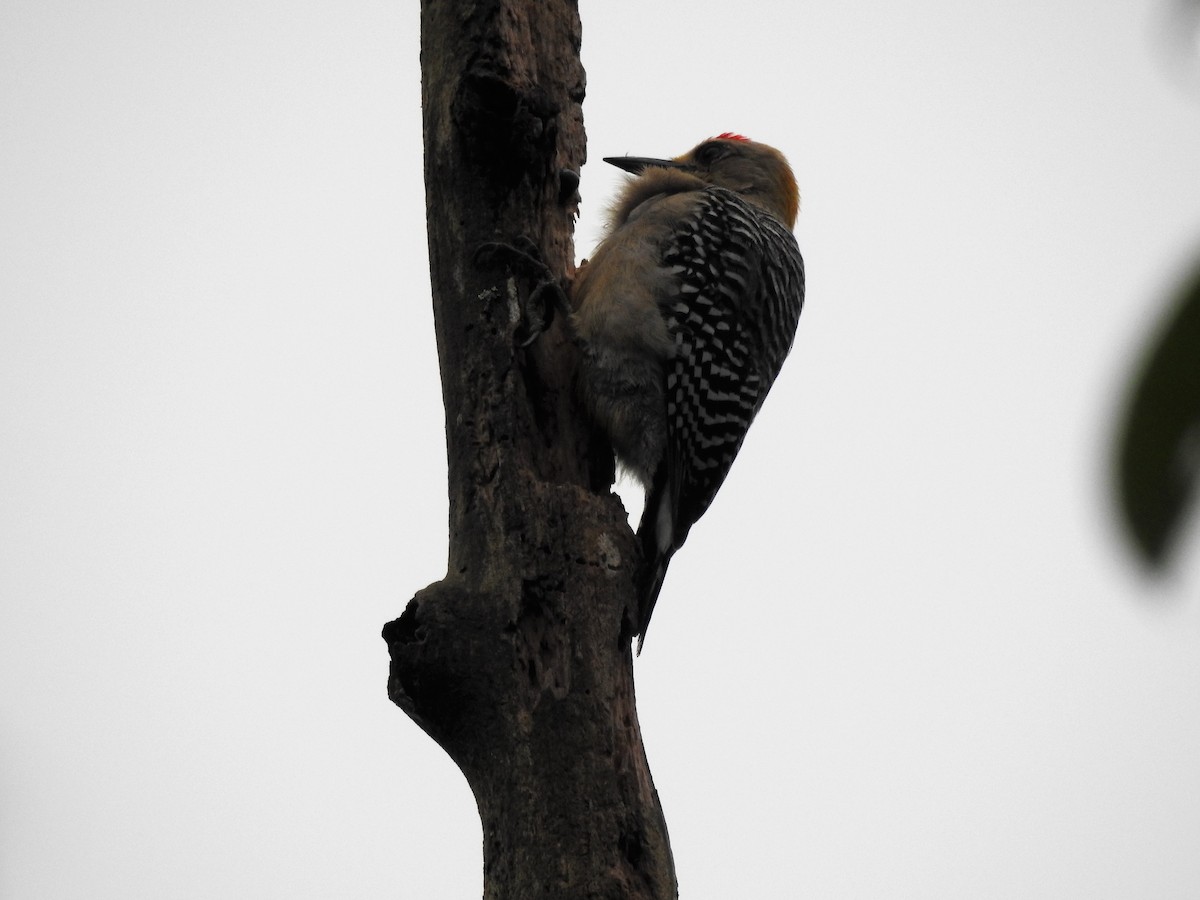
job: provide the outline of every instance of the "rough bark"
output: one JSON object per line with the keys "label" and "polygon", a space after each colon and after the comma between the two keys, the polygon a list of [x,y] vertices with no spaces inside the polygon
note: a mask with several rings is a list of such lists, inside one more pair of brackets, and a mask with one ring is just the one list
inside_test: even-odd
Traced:
{"label": "rough bark", "polygon": [[448,574],[416,594],[400,617],[383,628],[392,658],[388,695],[450,755],[464,773],[477,800],[484,836],[484,898],[672,898],[677,892],[664,820],[650,776],[636,716],[630,641],[637,551],[620,502],[611,494],[612,454],[595,446],[573,391],[575,351],[559,314],[547,332],[523,350],[516,339],[540,304],[529,297],[542,279],[514,253],[478,251],[493,241],[514,246],[529,238],[557,281],[571,275],[574,185],[559,174],[582,166],[584,73],[579,61],[580,21],[571,0],[422,0],[422,75],[428,223],[434,308],[446,420],[450,507]]}

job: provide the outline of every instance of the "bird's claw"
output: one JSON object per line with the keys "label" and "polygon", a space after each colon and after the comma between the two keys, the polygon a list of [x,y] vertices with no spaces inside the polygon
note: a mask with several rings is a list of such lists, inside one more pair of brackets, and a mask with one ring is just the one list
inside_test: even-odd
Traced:
{"label": "bird's claw", "polygon": [[536,243],[525,235],[518,235],[512,243],[488,242],[481,245],[474,255],[474,263],[483,266],[505,266],[514,273],[533,282],[534,286],[525,302],[522,317],[514,336],[518,347],[528,347],[551,326],[557,308],[565,311],[569,308],[565,290],[544,261],[540,250]]}

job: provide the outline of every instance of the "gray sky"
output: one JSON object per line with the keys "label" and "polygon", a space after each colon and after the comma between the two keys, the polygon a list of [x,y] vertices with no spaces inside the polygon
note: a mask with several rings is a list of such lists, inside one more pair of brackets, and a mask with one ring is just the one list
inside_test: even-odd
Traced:
{"label": "gray sky", "polygon": [[[1158,2],[719,4],[583,2],[591,164],[584,169],[578,254],[589,252],[618,172],[602,170],[601,155],[672,155],[727,129],[779,146],[791,158],[804,194],[798,234],[809,268],[809,297],[796,347],[720,497],[675,559],[637,672],[640,716],[685,898],[1196,898],[1200,889],[1200,530],[1192,528],[1172,578],[1145,581],[1122,542],[1107,493],[1108,447],[1129,364],[1200,245],[1200,93],[1180,89],[1156,40],[1165,12]],[[0,898],[462,898],[480,895],[480,830],[470,791],[454,766],[386,697],[387,654],[378,630],[445,567],[444,440],[426,270],[415,3],[6,1],[0,8],[0,852]]]}

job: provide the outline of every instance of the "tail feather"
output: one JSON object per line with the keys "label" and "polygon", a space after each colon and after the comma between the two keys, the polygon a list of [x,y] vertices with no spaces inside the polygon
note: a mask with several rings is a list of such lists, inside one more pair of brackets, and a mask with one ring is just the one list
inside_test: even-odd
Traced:
{"label": "tail feather", "polygon": [[644,557],[642,575],[639,586],[638,637],[637,654],[640,655],[644,642],[648,625],[664,581],[665,575],[670,559],[670,554],[659,553],[656,547],[648,546],[643,542]]}
{"label": "tail feather", "polygon": [[662,587],[669,562],[679,545],[675,541],[675,511],[664,466],[662,465],[648,494],[637,534],[642,550],[642,566],[638,587],[638,639],[637,654],[641,652],[649,622]]}

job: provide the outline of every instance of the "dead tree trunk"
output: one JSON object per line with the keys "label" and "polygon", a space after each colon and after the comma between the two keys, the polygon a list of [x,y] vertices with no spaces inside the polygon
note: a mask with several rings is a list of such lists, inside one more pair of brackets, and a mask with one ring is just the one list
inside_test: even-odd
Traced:
{"label": "dead tree trunk", "polygon": [[484,834],[484,897],[493,900],[544,898],[672,898],[678,895],[663,816],[650,777],[636,716],[630,642],[637,551],[620,502],[608,491],[612,478],[611,452],[596,451],[573,390],[575,351],[559,314],[547,332],[523,350],[518,339],[541,304],[529,298],[541,279],[527,257],[511,251],[478,254],[489,243],[536,246],[554,279],[564,282],[572,271],[574,186],[568,172],[579,170],[584,158],[579,18],[574,0],[423,0],[421,49],[428,230],[436,327],[446,419],[450,506],[448,575],[420,592],[383,632],[392,657],[388,695],[454,758],[476,796]]}

